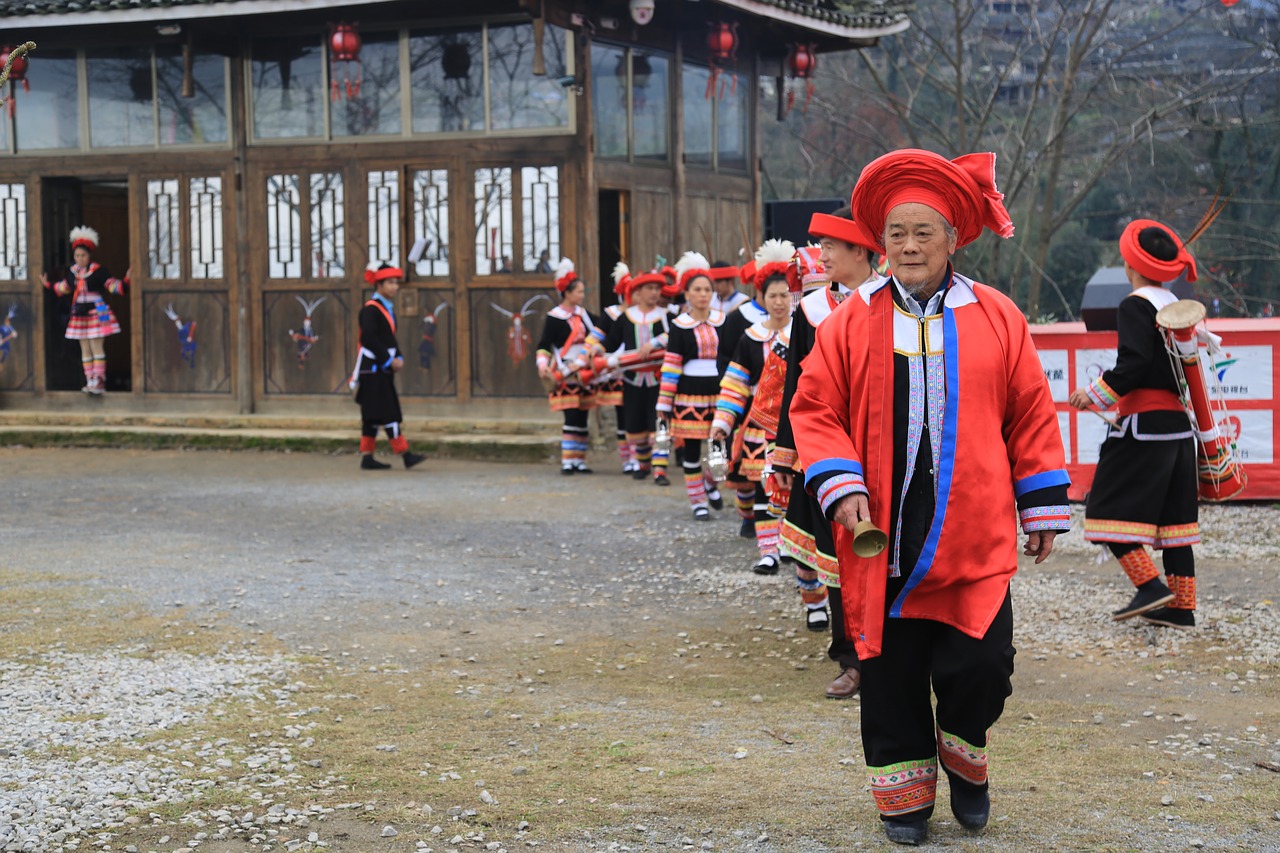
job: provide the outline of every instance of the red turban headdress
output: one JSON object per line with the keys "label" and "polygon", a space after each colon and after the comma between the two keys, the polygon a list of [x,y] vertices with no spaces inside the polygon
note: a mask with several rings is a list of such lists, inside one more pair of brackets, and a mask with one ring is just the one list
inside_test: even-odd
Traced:
{"label": "red turban headdress", "polygon": [[821,250],[817,247],[810,246],[798,248],[787,271],[787,276],[789,288],[792,292],[801,292],[807,287],[811,287],[818,284],[827,284],[832,280],[819,258]]}
{"label": "red turban headdress", "polygon": [[882,251],[877,238],[860,222],[826,213],[813,213],[809,228],[809,235],[818,238],[831,238],[872,251],[878,254]]}
{"label": "red turban headdress", "polygon": [[[1143,276],[1151,280],[1163,283],[1173,281],[1185,272],[1189,282],[1195,282],[1197,278],[1196,262],[1180,238],[1171,228],[1153,220],[1140,219],[1130,222],[1121,235],[1119,242],[1120,253],[1129,266]],[[1142,248],[1139,242],[1139,236],[1142,231],[1152,227],[1161,229],[1169,235],[1178,249],[1178,254],[1173,260],[1167,261],[1158,259]]]}
{"label": "red turban headdress", "polygon": [[1012,237],[1014,230],[1009,214],[1003,204],[1004,195],[997,190],[994,171],[995,155],[991,152],[970,154],[949,160],[933,152],[919,149],[902,149],[881,156],[864,167],[852,193],[851,206],[855,221],[863,223],[876,238],[877,246],[881,247],[887,214],[899,204],[921,203],[937,211],[956,229],[960,248],[977,239],[985,226],[1003,238]]}
{"label": "red turban headdress", "polygon": [[579,279],[576,273],[574,263],[566,257],[562,257],[554,273],[554,282],[556,290],[561,293],[565,293],[569,286]]}
{"label": "red turban headdress", "polygon": [[364,276],[367,283],[376,287],[378,283],[391,278],[398,278],[403,280],[404,276],[403,270],[385,263],[377,261],[372,261],[367,267]]}
{"label": "red turban headdress", "polygon": [[741,282],[747,285],[754,286],[755,280],[756,262],[753,258],[746,262],[743,266],[739,268],[739,277]]}

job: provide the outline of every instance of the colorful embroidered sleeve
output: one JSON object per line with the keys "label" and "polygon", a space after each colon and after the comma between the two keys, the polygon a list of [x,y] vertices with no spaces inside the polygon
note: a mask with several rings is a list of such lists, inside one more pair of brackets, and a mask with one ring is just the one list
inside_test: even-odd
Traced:
{"label": "colorful embroidered sleeve", "polygon": [[669,412],[673,410],[674,399],[683,369],[683,356],[679,352],[668,350],[665,355],[664,361],[661,371],[661,379],[659,397],[656,408],[660,412]]}
{"label": "colorful embroidered sleeve", "polygon": [[54,293],[59,296],[64,296],[68,295],[72,292],[72,288],[68,283],[65,278],[56,282],[49,282],[47,275],[43,277],[43,285]]}
{"label": "colorful embroidered sleeve", "polygon": [[1065,467],[1065,456],[1056,410],[1053,404],[1050,389],[1024,320],[1019,316],[1010,322],[1010,377],[1003,432],[1014,481],[1013,485],[1023,531],[1028,533],[1040,530],[1066,531],[1070,529],[1070,511],[1067,502],[1067,489],[1070,483]]}
{"label": "colorful embroidered sleeve", "polygon": [[125,292],[125,282],[116,278],[108,278],[104,285],[107,292],[117,296]]}
{"label": "colorful embroidered sleeve", "polygon": [[813,348],[804,361],[791,402],[789,414],[798,454],[798,464],[805,474],[805,488],[818,499],[825,515],[829,518],[839,500],[851,494],[868,494],[860,453],[855,445],[850,423],[851,373],[862,368],[852,361],[845,323],[827,322],[817,329]]}
{"label": "colorful embroidered sleeve", "polygon": [[736,361],[729,364],[720,382],[720,392],[717,402],[712,429],[721,428],[727,433],[732,431],[733,427],[744,414],[751,394],[750,387],[751,378],[748,369]]}

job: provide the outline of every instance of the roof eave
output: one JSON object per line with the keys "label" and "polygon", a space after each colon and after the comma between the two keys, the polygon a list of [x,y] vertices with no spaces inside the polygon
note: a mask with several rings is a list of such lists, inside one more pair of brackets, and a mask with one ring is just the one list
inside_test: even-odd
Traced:
{"label": "roof eave", "polygon": [[[333,0],[240,0],[240,2],[218,3],[201,3],[171,7],[160,11],[153,7],[137,9],[107,10],[14,16],[8,18],[5,24],[11,29],[33,29],[39,27],[63,27],[112,24],[153,23],[163,20],[175,21],[235,17],[319,9],[334,9]],[[381,5],[399,0],[347,0],[343,7]],[[165,14],[162,19],[157,16],[161,11]]]}
{"label": "roof eave", "polygon": [[871,45],[878,39],[905,31],[910,25],[910,20],[905,15],[899,20],[879,26],[854,26],[816,19],[809,15],[784,9],[758,0],[714,0],[722,5],[728,6],[749,14],[813,32],[817,36],[842,39]]}

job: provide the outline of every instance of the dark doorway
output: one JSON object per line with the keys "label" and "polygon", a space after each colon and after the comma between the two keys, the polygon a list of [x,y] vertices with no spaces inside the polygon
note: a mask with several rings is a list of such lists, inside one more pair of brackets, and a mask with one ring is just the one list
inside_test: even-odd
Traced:
{"label": "dark doorway", "polygon": [[[129,269],[129,227],[127,183],[123,181],[90,181],[71,178],[49,178],[43,182],[44,236],[44,267],[50,280],[56,281],[70,275],[68,268],[72,261],[69,235],[72,228],[82,224],[92,228],[100,234],[98,247],[91,259],[101,265],[114,277],[123,278]],[[45,295],[45,349],[47,390],[80,390],[85,383],[79,342],[64,338],[71,312],[71,297],[58,297],[47,289]],[[131,390],[131,304],[127,295],[105,297],[121,327],[121,333],[105,338],[105,350],[107,363],[106,390],[119,392]],[[74,277],[69,277],[68,283],[74,285]]]}
{"label": "dark doorway", "polygon": [[599,239],[598,254],[600,261],[599,282],[600,308],[614,304],[619,301],[613,291],[614,283],[612,275],[615,265],[628,256],[629,195],[626,191],[610,190],[600,190],[598,197]]}

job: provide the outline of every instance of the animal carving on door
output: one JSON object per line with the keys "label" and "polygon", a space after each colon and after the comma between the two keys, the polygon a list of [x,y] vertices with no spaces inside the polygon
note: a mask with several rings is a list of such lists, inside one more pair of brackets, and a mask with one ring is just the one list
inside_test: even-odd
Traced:
{"label": "animal carving on door", "polygon": [[319,336],[315,332],[312,318],[316,308],[327,300],[328,296],[322,296],[318,299],[310,302],[306,300],[301,296],[295,296],[296,300],[303,306],[305,314],[301,331],[289,330],[288,335],[295,345],[298,369],[304,368],[312,348],[319,341]]}
{"label": "animal carving on door", "polygon": [[437,353],[435,339],[438,319],[440,314],[449,307],[448,303],[443,302],[432,311],[426,314],[421,321],[421,332],[422,338],[418,348],[420,366],[428,372],[431,368],[433,359]]}
{"label": "animal carving on door", "polygon": [[508,348],[508,355],[513,364],[519,365],[529,354],[532,344],[532,339],[524,320],[535,313],[534,306],[541,301],[551,302],[550,297],[544,294],[539,294],[526,301],[518,313],[511,311],[491,302],[491,307],[509,319],[512,323],[507,332]]}
{"label": "animal carving on door", "polygon": [[192,319],[184,322],[177,313],[172,303],[169,303],[164,310],[165,315],[173,322],[177,330],[181,358],[187,363],[190,368],[194,369],[195,365],[196,346],[195,333],[196,322]]}

